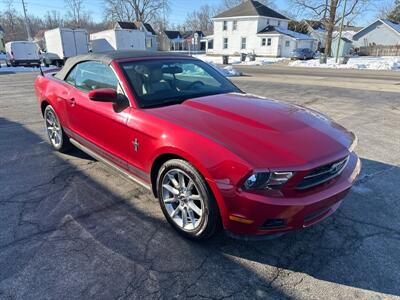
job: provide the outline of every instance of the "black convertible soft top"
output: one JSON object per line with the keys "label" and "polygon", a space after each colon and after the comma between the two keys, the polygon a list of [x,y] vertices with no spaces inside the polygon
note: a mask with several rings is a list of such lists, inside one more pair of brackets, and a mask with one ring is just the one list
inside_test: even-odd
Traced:
{"label": "black convertible soft top", "polygon": [[110,64],[114,60],[132,58],[160,57],[184,57],[188,55],[165,52],[151,51],[127,50],[114,50],[114,51],[99,53],[90,53],[69,58],[62,69],[53,76],[63,81],[71,69],[78,63],[86,61],[99,61],[105,64]]}

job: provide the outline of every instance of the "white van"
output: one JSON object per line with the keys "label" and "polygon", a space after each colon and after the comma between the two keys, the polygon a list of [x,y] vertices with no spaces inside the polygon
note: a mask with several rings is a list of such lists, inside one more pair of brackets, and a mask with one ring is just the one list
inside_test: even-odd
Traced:
{"label": "white van", "polygon": [[82,29],[56,28],[51,30],[46,31],[44,35],[46,45],[46,49],[47,53],[44,55],[43,60],[45,65],[55,65],[59,66],[63,65],[65,60],[71,57],[82,54],[87,54],[89,51],[89,47],[88,34],[86,30]]}
{"label": "white van", "polygon": [[40,50],[38,46],[35,42],[27,41],[14,41],[6,43],[5,47],[6,51],[6,62],[7,66],[40,66],[41,63]]}

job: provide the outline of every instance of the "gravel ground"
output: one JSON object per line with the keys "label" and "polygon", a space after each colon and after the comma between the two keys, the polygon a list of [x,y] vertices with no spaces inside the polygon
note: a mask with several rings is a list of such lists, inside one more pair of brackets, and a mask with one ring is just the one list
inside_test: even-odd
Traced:
{"label": "gravel ground", "polygon": [[400,94],[373,91],[270,82],[263,80],[239,78],[234,81],[246,91],[301,104],[321,111],[356,133],[360,139],[358,151],[363,160],[362,175],[342,206],[334,215],[313,227],[287,234],[277,239],[260,242],[246,242],[231,239],[222,234],[204,243],[195,243],[180,238],[165,221],[157,203],[148,192],[77,150],[70,155],[55,154],[46,142],[42,119],[38,110],[33,89],[34,74],[2,74],[0,81],[0,299],[108,299],[201,298],[222,299],[226,298],[321,299],[333,298],[348,299],[393,299],[400,296],[400,185]]}

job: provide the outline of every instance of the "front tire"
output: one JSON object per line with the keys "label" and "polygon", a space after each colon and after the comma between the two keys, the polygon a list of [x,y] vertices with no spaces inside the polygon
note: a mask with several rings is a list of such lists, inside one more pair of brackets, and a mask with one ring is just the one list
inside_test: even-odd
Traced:
{"label": "front tire", "polygon": [[47,135],[51,145],[55,150],[63,153],[67,153],[71,150],[72,146],[62,127],[60,123],[57,115],[55,111],[51,105],[49,105],[45,108],[44,115],[45,123]]}
{"label": "front tire", "polygon": [[219,210],[212,193],[204,179],[198,171],[189,162],[179,159],[173,159],[168,161],[160,168],[157,180],[157,192],[160,205],[165,217],[175,230],[182,235],[193,240],[200,240],[209,238],[213,235],[220,229],[221,225]]}

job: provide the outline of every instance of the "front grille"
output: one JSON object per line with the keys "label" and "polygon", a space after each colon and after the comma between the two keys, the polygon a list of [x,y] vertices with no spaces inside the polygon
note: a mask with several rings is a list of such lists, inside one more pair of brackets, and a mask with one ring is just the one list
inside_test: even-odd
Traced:
{"label": "front grille", "polygon": [[295,187],[298,189],[305,189],[313,187],[328,181],[339,175],[345,167],[349,159],[348,155],[347,157],[341,159],[323,166],[317,168],[313,170],[303,178],[303,180]]}
{"label": "front grille", "polygon": [[286,225],[286,223],[284,219],[269,219],[265,221],[261,227],[261,229],[265,230],[269,229],[273,229],[282,228]]}

